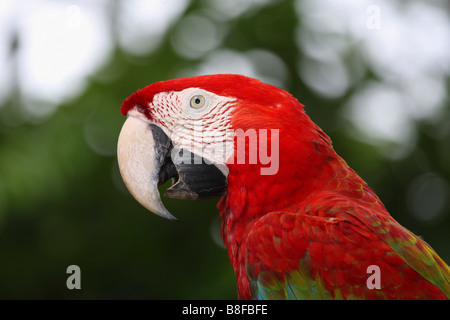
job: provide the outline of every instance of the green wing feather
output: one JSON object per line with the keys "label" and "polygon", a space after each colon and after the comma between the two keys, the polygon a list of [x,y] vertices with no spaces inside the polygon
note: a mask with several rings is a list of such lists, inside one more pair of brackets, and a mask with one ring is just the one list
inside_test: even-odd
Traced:
{"label": "green wing feather", "polygon": [[450,299],[450,268],[437,254],[429,245],[411,232],[397,223],[396,221],[389,217],[382,216],[378,216],[376,222],[368,223],[369,221],[373,221],[373,216],[365,215],[363,221],[372,228],[373,231],[386,243],[412,268],[437,287]]}
{"label": "green wing feather", "polygon": [[[256,223],[249,234],[247,244],[249,249],[246,260],[246,268],[252,294],[257,299],[380,299],[392,297],[392,292],[367,289],[366,282],[368,275],[365,269],[374,261],[383,266],[383,272],[389,272],[391,277],[405,277],[407,282],[412,271],[411,268],[428,281],[425,281],[414,273],[417,285],[409,283],[406,288],[399,288],[404,285],[397,278],[397,289],[412,292],[400,292],[399,297],[426,298],[424,291],[435,290],[438,296],[450,298],[450,269],[428,244],[400,225],[388,215],[376,213],[362,206],[349,208],[348,201],[343,201],[340,212],[336,209],[340,202],[335,199],[332,213],[320,216],[277,212],[266,215]],[[390,280],[382,273],[382,279]],[[392,284],[390,290],[396,289]],[[432,287],[428,282],[440,289]]]}

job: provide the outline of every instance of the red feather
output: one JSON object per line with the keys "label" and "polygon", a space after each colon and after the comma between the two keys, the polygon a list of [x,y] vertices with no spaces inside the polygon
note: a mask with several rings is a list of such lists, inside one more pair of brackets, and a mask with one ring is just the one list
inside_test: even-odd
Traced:
{"label": "red feather", "polygon": [[[238,281],[238,293],[241,298],[304,298],[427,299],[447,299],[450,295],[450,269],[427,244],[398,224],[389,214],[377,196],[357,174],[334,151],[329,138],[305,113],[302,106],[295,98],[285,91],[250,78],[237,75],[212,75],[158,82],[130,96],[122,106],[121,111],[125,116],[130,108],[137,106],[146,109],[156,93],[196,87],[224,96],[237,98],[231,118],[232,128],[245,130],[272,129],[279,130],[279,169],[274,175],[261,175],[262,164],[238,164],[235,158],[229,161],[228,187],[226,196],[221,199],[218,205],[222,220],[222,236]],[[377,265],[381,270],[381,289],[369,289],[366,284],[368,276],[367,267],[371,265]]]}

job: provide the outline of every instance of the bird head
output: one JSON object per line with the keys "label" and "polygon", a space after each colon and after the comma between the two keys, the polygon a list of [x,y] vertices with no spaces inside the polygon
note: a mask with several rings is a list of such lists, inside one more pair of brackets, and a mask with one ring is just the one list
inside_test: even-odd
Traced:
{"label": "bird head", "polygon": [[[157,82],[135,92],[122,103],[121,112],[127,119],[122,128],[118,142],[118,159],[121,175],[127,187],[136,200],[150,211],[168,219],[176,219],[164,206],[157,187],[172,178],[173,185],[166,190],[165,196],[170,198],[196,200],[227,195],[230,183],[230,175],[237,173],[256,183],[264,177],[273,177],[284,173],[280,165],[281,157],[279,152],[283,151],[286,159],[293,158],[289,155],[306,134],[302,130],[314,130],[300,103],[286,91],[261,82],[255,79],[239,75],[221,74],[194,77]],[[279,139],[282,134],[284,140],[292,143],[280,143]],[[285,178],[293,172],[284,172]]]}

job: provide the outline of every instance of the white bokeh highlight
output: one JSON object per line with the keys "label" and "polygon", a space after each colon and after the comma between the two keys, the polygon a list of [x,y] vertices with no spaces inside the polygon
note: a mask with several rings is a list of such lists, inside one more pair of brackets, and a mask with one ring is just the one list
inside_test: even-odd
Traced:
{"label": "white bokeh highlight", "polygon": [[[439,111],[444,107],[447,96],[445,81],[450,74],[450,20],[445,8],[445,2],[424,3],[419,1],[396,2],[387,0],[369,1],[297,0],[296,7],[300,20],[296,39],[298,47],[306,56],[299,61],[298,73],[308,86],[319,95],[330,99],[343,97],[351,86],[356,85],[366,71],[374,72],[377,84],[371,83],[362,86],[348,99],[344,114],[368,142],[381,146],[380,142],[391,143],[401,145],[414,143],[415,135],[413,121],[423,119],[431,119],[439,115]],[[392,157],[400,156],[391,149]],[[407,146],[402,146],[403,150],[413,149]],[[402,151],[403,156],[408,154]]]}
{"label": "white bokeh highlight", "polygon": [[[107,22],[101,7],[95,4],[85,4],[81,7],[46,1],[23,1],[17,2],[16,11],[20,43],[18,54],[18,71],[20,88],[23,94],[36,100],[43,100],[55,104],[59,104],[65,99],[72,97],[82,92],[86,84],[86,77],[94,73],[100,64],[106,60],[112,48],[111,37],[109,33]],[[42,115],[37,110],[36,115]]]}

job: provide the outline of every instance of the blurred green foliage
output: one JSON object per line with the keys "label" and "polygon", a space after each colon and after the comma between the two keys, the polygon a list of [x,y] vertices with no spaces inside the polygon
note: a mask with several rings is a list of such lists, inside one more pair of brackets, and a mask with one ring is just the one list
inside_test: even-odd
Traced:
{"label": "blurred green foliage", "polygon": [[[171,28],[157,50],[143,56],[133,56],[117,46],[110,60],[89,81],[89,85],[82,95],[60,106],[51,117],[35,120],[21,117],[22,103],[20,92],[16,92],[0,110],[0,299],[106,299],[113,298],[152,299],[233,299],[237,298],[235,278],[226,252],[217,242],[220,230],[216,200],[189,202],[165,199],[166,207],[179,218],[179,222],[167,221],[146,211],[129,194],[120,178],[115,155],[116,142],[124,119],[119,112],[121,102],[134,91],[156,81],[174,78],[183,70],[195,68],[203,59],[187,59],[177,54],[171,43],[178,21]],[[242,52],[256,48],[267,50],[279,56],[288,68],[286,88],[304,104],[310,117],[330,135],[337,151],[376,191],[394,217],[402,224],[417,234],[423,236],[446,261],[450,263],[450,216],[448,200],[446,211],[435,219],[420,221],[408,213],[408,189],[417,177],[432,171],[450,181],[450,120],[448,107],[435,122],[417,122],[419,134],[415,148],[408,156],[398,160],[392,160],[382,155],[375,146],[360,141],[340,113],[346,97],[327,99],[313,92],[298,75],[296,64],[301,53],[295,45],[294,32],[299,22],[291,1],[274,1],[221,23],[228,30],[220,47]],[[73,263],[81,267],[81,290],[68,290],[66,286],[66,268]],[[205,1],[196,1],[189,6],[184,15],[204,9]],[[366,80],[375,76],[369,71]]]}

